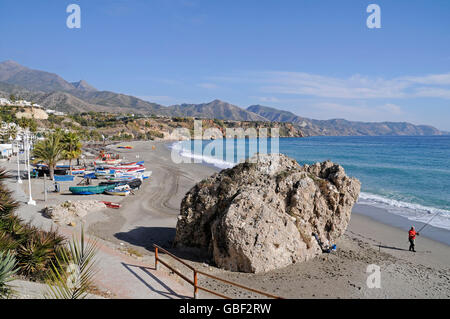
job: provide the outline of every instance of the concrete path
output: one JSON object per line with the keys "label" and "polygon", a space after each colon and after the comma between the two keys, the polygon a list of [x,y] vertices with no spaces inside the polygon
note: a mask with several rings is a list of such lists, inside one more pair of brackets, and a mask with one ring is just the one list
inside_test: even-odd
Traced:
{"label": "concrete path", "polygon": [[[97,256],[98,263],[97,268],[99,271],[96,277],[96,286],[107,298],[158,299],[191,298],[193,294],[192,289],[188,289],[173,278],[168,276],[165,272],[155,270],[153,263],[145,263],[125,253],[120,251],[120,246],[95,238],[97,240],[99,249]],[[30,206],[25,203],[28,201],[28,195],[24,190],[25,186],[28,181],[24,180],[24,185],[18,185],[14,178],[6,181],[6,183],[16,199],[20,204],[16,214],[22,218],[25,222],[29,222],[39,228],[48,230],[53,227],[68,238],[72,238],[73,233],[79,236],[81,227],[74,228],[66,226],[58,226],[49,219],[43,217],[40,211],[45,207],[44,202],[37,200],[37,206]]]}

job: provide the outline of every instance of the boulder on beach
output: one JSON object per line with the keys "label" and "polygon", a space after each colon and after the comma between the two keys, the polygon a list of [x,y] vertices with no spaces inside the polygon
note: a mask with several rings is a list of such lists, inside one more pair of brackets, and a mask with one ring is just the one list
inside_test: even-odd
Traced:
{"label": "boulder on beach", "polygon": [[321,254],[325,247],[330,247],[345,231],[349,222],[353,205],[357,201],[360,190],[360,183],[357,179],[348,177],[342,167],[329,161],[301,166],[294,160],[282,154],[256,155],[246,162],[215,174],[194,186],[185,196],[182,202],[176,229],[175,246],[180,247],[197,247],[206,250],[217,266],[226,270],[254,273],[265,272],[308,260]]}
{"label": "boulder on beach", "polygon": [[55,206],[46,207],[43,211],[43,215],[51,219],[55,222],[59,224],[70,225],[76,225],[76,221],[82,220],[87,214],[99,211],[105,208],[106,206],[104,203],[96,200],[82,200],[80,201],[66,201]]}

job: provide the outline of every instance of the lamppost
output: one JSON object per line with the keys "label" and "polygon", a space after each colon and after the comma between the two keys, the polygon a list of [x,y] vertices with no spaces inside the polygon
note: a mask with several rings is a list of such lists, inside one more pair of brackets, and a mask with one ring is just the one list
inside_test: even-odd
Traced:
{"label": "lamppost", "polygon": [[18,184],[22,184],[22,182],[20,170],[20,145],[19,141],[20,137],[18,136],[16,137],[17,147],[17,178],[17,182]]}
{"label": "lamppost", "polygon": [[30,164],[30,149],[31,147],[29,139],[30,139],[29,135],[27,134],[30,132],[26,131],[25,134],[25,143],[26,159],[28,175],[29,187],[29,200],[27,204],[29,205],[36,206],[36,202],[32,199],[31,187],[31,183]]}

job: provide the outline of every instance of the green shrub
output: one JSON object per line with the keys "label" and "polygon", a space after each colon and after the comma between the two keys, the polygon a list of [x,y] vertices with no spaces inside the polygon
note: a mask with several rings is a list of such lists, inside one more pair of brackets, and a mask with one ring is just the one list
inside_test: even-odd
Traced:
{"label": "green shrub", "polygon": [[13,279],[13,275],[17,272],[16,265],[16,260],[14,256],[9,252],[2,251],[4,252],[0,252],[0,298],[6,298],[12,293],[11,287],[7,284]]}

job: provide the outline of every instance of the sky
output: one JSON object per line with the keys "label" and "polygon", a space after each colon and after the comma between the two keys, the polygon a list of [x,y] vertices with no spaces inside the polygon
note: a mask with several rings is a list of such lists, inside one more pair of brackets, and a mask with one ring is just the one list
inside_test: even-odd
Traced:
{"label": "sky", "polygon": [[[0,61],[11,59],[31,68],[55,73],[70,81],[85,80],[98,89],[130,94],[152,102],[168,105],[184,103],[203,103],[218,99],[243,107],[258,104],[290,111],[298,115],[318,119],[342,118],[361,121],[402,121],[433,125],[440,129],[450,131],[450,0],[338,0],[68,0],[42,0],[38,1],[0,0]],[[71,3],[81,7],[81,28],[68,29],[66,22],[69,15],[66,10]],[[373,3],[381,8],[381,28],[369,29],[366,23],[368,16],[367,7]]]}

